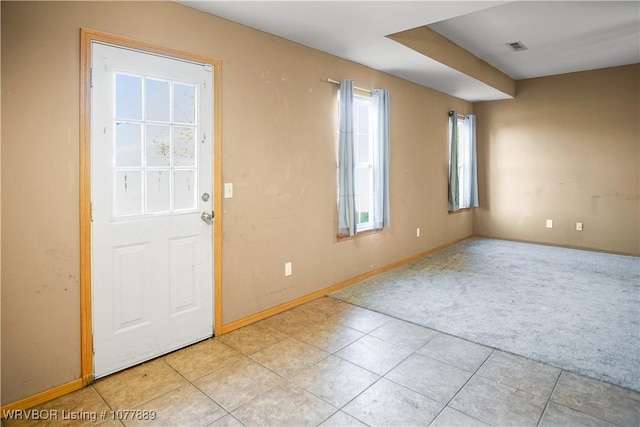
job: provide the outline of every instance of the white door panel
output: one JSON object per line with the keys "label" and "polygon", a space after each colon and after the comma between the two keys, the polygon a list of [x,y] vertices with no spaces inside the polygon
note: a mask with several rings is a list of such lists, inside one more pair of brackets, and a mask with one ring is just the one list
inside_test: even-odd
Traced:
{"label": "white door panel", "polygon": [[92,44],[92,271],[94,334],[94,374],[97,378],[168,352],[213,335],[213,228],[211,222],[201,219],[201,213],[211,213],[213,204],[212,137],[212,67],[96,43]]}

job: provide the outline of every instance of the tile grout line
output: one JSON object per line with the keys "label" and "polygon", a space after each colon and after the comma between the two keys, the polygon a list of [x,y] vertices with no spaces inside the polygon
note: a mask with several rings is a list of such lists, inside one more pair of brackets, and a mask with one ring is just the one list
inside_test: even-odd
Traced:
{"label": "tile grout line", "polygon": [[[417,352],[426,345],[438,335],[443,333],[439,331],[429,328],[422,326],[427,329],[431,330],[436,333],[421,347],[414,351],[388,371],[382,375],[379,379],[368,387],[346,404],[342,406],[341,410],[351,402],[375,384],[380,381],[381,378],[385,378],[387,380],[406,388],[406,387],[386,377],[390,372],[413,355],[418,354],[426,357],[430,357]],[[449,405],[462,390],[472,378],[476,377],[484,378],[495,383],[496,381],[490,378],[487,378],[479,374],[480,369],[487,363],[491,356],[495,354],[499,350],[491,347],[487,347],[492,349],[492,351],[478,368],[473,371],[471,377],[462,385],[458,391],[443,407],[438,413],[434,419],[434,420],[448,407],[457,410]],[[546,398],[546,399],[539,395],[522,390],[520,388],[511,386],[514,390],[536,397],[545,399],[546,403],[544,408],[538,420],[537,425],[539,425],[544,415],[552,400],[553,394],[558,384],[562,374],[565,370],[560,369],[560,373],[556,379],[554,386],[550,394]],[[395,344],[383,338],[372,335],[375,331],[384,326],[387,322],[381,325],[359,338],[360,339],[364,337],[364,336],[368,336],[379,339],[391,344]],[[439,359],[432,359],[446,364],[457,368],[458,367],[447,362],[440,361]],[[452,335],[450,336],[466,341],[468,341],[463,338]],[[409,389],[419,394],[424,396],[422,393],[415,390],[409,388]],[[460,412],[475,419],[479,419],[463,412],[462,412]],[[398,319],[392,316],[395,319],[402,321],[402,319]],[[427,396],[424,397],[434,400]],[[496,383],[501,384],[500,381]],[[582,411],[575,411],[582,413]],[[551,364],[546,366],[552,366]],[[574,410],[576,409],[570,408],[568,408]],[[487,422],[482,420],[480,421]],[[331,354],[335,355],[334,353]]]}
{"label": "tile grout line", "polygon": [[[434,336],[429,339],[423,346],[416,350],[408,356],[403,361],[405,360],[413,355],[418,354],[422,356],[431,358],[432,359],[456,368],[460,369],[459,367],[432,357],[417,352],[426,345],[437,336],[442,334],[466,341],[472,343],[480,345],[492,349],[492,351],[489,355],[477,369],[473,372],[471,376],[460,388],[456,393],[445,405],[438,413],[434,419],[438,416],[443,412],[445,408],[450,407],[451,409],[458,410],[449,406],[449,405],[462,390],[467,384],[472,379],[477,376],[499,384],[503,384],[490,378],[483,376],[477,372],[486,364],[489,359],[495,352],[500,351],[499,349],[491,347],[471,341],[467,340],[464,338],[442,332],[436,329],[431,328],[421,325],[415,324],[411,322],[407,322],[408,323],[416,325],[427,329],[435,332]],[[536,397],[547,400],[545,406],[540,416],[536,425],[538,425],[542,419],[551,401],[553,394],[561,376],[562,372],[566,372],[560,368],[561,373],[556,380],[553,387],[552,391],[549,396],[545,398],[536,394],[525,391],[517,387],[511,386],[507,386],[517,391]],[[377,338],[389,343],[394,344],[382,338],[377,337],[371,334],[376,330],[383,326],[384,324],[370,332],[365,334],[365,336],[369,335],[372,337]],[[389,371],[385,373],[382,377],[396,384],[406,388],[406,386],[399,384],[385,376],[396,367],[402,362],[401,362]],[[483,422],[488,422],[472,416],[461,411],[460,412],[475,419],[477,419]],[[400,321],[406,322],[402,319],[387,315],[388,316]],[[582,412],[572,408],[568,408],[585,415],[589,415]],[[422,393],[415,390],[409,388],[409,389],[419,394],[424,396]],[[523,357],[509,352],[506,353],[519,357]],[[538,362],[551,367],[556,367],[542,362]],[[523,358],[537,362],[534,360],[525,357]],[[605,422],[607,422],[597,417],[593,417]],[[366,310],[368,308],[357,306]],[[430,399],[433,400],[427,396],[426,397]]]}
{"label": "tile grout line", "polygon": [[493,347],[493,350],[485,359],[475,370],[469,378],[448,401],[438,415],[444,411],[444,409],[448,407],[452,409],[460,412],[475,419],[479,420],[490,425],[495,425],[490,422],[471,415],[467,413],[453,407],[449,406],[451,402],[455,399],[471,380],[476,376],[478,372],[498,350]]}
{"label": "tile grout line", "polygon": [[[242,356],[248,359],[254,363],[278,376],[284,380],[274,385],[263,392],[244,403],[239,406],[231,411],[217,401],[203,390],[200,389],[197,385],[193,384],[199,390],[203,393],[210,399],[220,406],[229,415],[240,422],[240,424],[245,425],[232,413],[242,408],[275,388],[280,386],[287,381],[291,381],[289,379],[278,373],[256,360],[252,358],[248,355],[243,353],[238,350]],[[230,366],[234,364],[240,362],[238,361],[226,366]],[[222,418],[222,417],[214,421],[211,424]],[[270,345],[264,348],[270,347]]]}
{"label": "tile grout line", "polygon": [[[133,409],[140,406],[148,403],[156,399],[176,390],[190,383],[184,376],[175,370],[172,366],[165,362],[164,358],[166,354],[155,359],[149,360],[151,361],[144,362],[140,365],[137,365],[127,369],[134,369],[139,366],[142,366],[156,360],[160,361],[168,367],[175,372],[187,382],[187,384],[182,384],[172,389],[153,397],[138,404],[133,408],[126,408],[129,409]],[[112,410],[116,410],[113,407]]]}
{"label": "tile grout line", "polygon": [[[341,326],[349,328],[364,334],[354,341],[338,349],[331,353],[321,348],[319,349],[328,353],[327,357],[313,364],[297,374],[296,376],[325,360],[333,356],[347,363],[349,363],[359,368],[378,376],[379,378],[351,399],[341,406],[337,407],[311,391],[295,383],[292,378],[287,380],[291,382],[296,386],[309,393],[323,402],[337,409],[337,410],[319,423],[318,426],[341,411],[368,426],[368,424],[356,417],[342,410],[350,403],[365,392],[384,377],[367,369],[341,357],[335,354],[344,348],[356,342],[369,334],[347,326],[341,323]],[[312,344],[301,340],[299,340],[309,345],[320,348]]]}
{"label": "tile grout line", "polygon": [[[337,407],[337,411],[332,414],[320,423],[321,424],[333,416],[340,412],[342,412],[351,417],[368,426],[364,421],[347,412],[343,411],[344,408],[380,381],[384,376],[370,370],[341,357],[337,353],[343,349],[367,336],[370,336],[370,333],[376,330],[384,325],[384,323],[371,331],[367,333],[351,327],[340,322],[340,326],[348,328],[363,334],[361,337],[329,354],[328,358],[322,359],[325,360],[332,356],[337,358],[344,362],[349,363],[359,368],[378,376],[379,377],[375,381],[340,407]],[[334,405],[312,392],[302,387],[301,388],[303,389],[331,406],[335,407]],[[316,366],[319,362],[318,362],[311,366]]]}
{"label": "tile grout line", "polygon": [[[95,386],[94,388],[94,384],[90,384],[90,386],[102,400],[109,408],[112,411],[114,411],[113,407],[109,404],[106,399],[99,391]],[[96,425],[100,425],[105,423],[109,420],[104,420],[104,421]],[[121,420],[117,420],[120,424],[121,426],[125,426],[124,425]]]}
{"label": "tile grout line", "polygon": [[189,380],[185,377],[168,363],[167,364],[186,380],[186,381],[210,400],[221,408],[226,414],[221,417],[214,420],[207,425],[210,425],[223,418],[227,415],[231,415],[231,412],[219,402],[218,402],[211,396],[199,387],[195,382],[206,376],[211,374],[227,366],[235,364],[238,361],[231,363],[213,371],[207,373],[197,378],[192,381]]}
{"label": "tile grout line", "polygon": [[[412,389],[396,382],[385,376],[387,375],[412,356],[417,355],[423,356],[458,369],[460,368],[447,362],[441,361],[422,354],[418,352],[439,335],[449,335],[433,329],[409,322],[405,322],[413,325],[420,327],[435,333],[427,341],[415,350],[410,353],[399,362],[381,375],[368,369],[354,363],[335,354],[341,350],[336,350],[332,355],[339,358],[344,361],[351,363],[380,377],[374,382],[339,408],[338,407],[338,412],[343,411],[346,406],[359,397],[383,379],[418,394],[434,402],[444,406],[435,415],[430,423],[431,423],[448,407],[448,403],[443,405],[442,402],[435,400],[428,396],[426,396],[420,392]],[[365,332],[352,328],[350,328],[365,334],[350,344],[352,344],[367,336],[380,340],[393,345],[398,345],[398,344],[376,336],[372,334],[379,329],[392,320],[397,320],[404,323],[405,321],[391,316],[387,316],[391,318],[369,332]],[[482,364],[471,373],[472,374],[466,382],[462,385],[458,391],[449,401],[450,402],[486,362],[489,358],[496,350],[490,347],[487,348],[492,349],[491,353],[486,357]],[[366,424],[361,420],[346,412],[345,413]],[[318,398],[332,406],[329,402],[327,402],[319,396],[317,396]],[[476,419],[477,418],[467,414],[464,414]],[[340,324],[345,327],[349,327],[348,325]],[[466,341],[462,338],[451,336]],[[372,311],[363,307],[359,307],[370,311]],[[310,392],[315,396],[316,396],[314,393]],[[347,347],[349,344],[343,347]]]}
{"label": "tile grout line", "polygon": [[563,369],[560,369],[560,372],[555,382],[551,392],[548,397],[544,408],[540,416],[536,425],[538,427],[544,418],[545,415],[549,407],[552,402],[552,398],[564,371]]}
{"label": "tile grout line", "polygon": [[[366,425],[369,425],[367,423],[353,415],[346,412],[343,409],[383,379],[397,384],[385,376],[412,355],[416,353],[419,349],[412,352],[401,361],[395,365],[382,375],[372,371],[353,362],[343,358],[336,354],[343,349],[367,336],[378,339],[387,343],[394,345],[397,345],[382,338],[379,338],[371,334],[395,318],[389,315],[390,318],[379,326],[368,332],[361,331],[350,326],[340,323],[341,326],[354,330],[363,334],[361,337],[329,354],[327,358],[333,356],[345,362],[378,376],[376,380],[341,406],[337,407],[337,411],[332,414],[320,423],[321,424],[339,412],[342,412],[351,417]],[[301,386],[301,388],[331,406],[336,407],[321,397]],[[316,366],[319,362],[318,362],[311,366]],[[429,339],[429,341],[434,338],[433,337]],[[434,337],[438,334],[436,333]],[[405,387],[399,384],[398,385]]]}
{"label": "tile grout line", "polygon": [[[188,385],[192,386],[202,393],[205,397],[221,408],[226,414],[212,421],[210,424],[214,423],[222,418],[227,415],[231,415],[229,411],[218,402],[202,390],[192,381],[187,378],[170,364],[166,361],[165,356],[161,359],[166,365],[184,379],[187,383],[180,386],[176,388],[154,398],[144,403],[147,403],[160,397],[168,394],[179,389]],[[195,381],[215,371],[215,370],[195,379]],[[209,339],[215,339],[215,336]]]}
{"label": "tile grout line", "polygon": [[[429,330],[435,332],[425,343],[411,353],[400,362],[386,372],[374,383],[357,396],[352,399],[352,401],[355,399],[382,379],[389,381],[399,386],[412,391],[432,401],[442,405],[442,403],[425,395],[418,391],[405,386],[387,377],[388,374],[395,369],[412,356],[417,355],[428,357],[417,352],[438,336],[442,334],[441,332],[420,325],[416,325]],[[379,338],[370,334],[385,325],[383,324],[373,330],[366,335],[373,337],[394,345],[398,345],[382,338]],[[435,414],[429,424],[433,423],[440,414],[447,406],[445,403],[442,408]],[[394,319],[404,322],[403,320],[390,316]],[[433,360],[438,360],[436,359],[430,358]],[[414,323],[408,322],[406,322],[412,324]]]}
{"label": "tile grout line", "polygon": [[[266,327],[277,331],[287,335],[287,338],[280,339],[275,342],[270,344],[265,347],[251,353],[252,354],[262,351],[287,339],[294,336],[278,328],[273,327],[266,325]],[[221,342],[237,351],[242,354],[248,356],[250,354],[245,354],[242,350],[231,344],[227,343],[225,339],[218,338]],[[253,325],[247,325],[242,328],[238,329],[238,331],[248,327]]]}
{"label": "tile grout line", "polygon": [[[313,347],[324,352],[327,356],[300,371],[294,375],[294,377],[332,356],[333,354],[326,351],[318,347],[297,338],[292,334],[276,327],[267,326],[287,335],[287,337],[250,354],[246,354],[238,349],[234,348],[235,349],[246,358],[283,379],[283,380],[246,402],[236,408],[231,412],[227,413],[242,424],[243,424],[233,413],[244,407],[274,389],[281,386],[286,383],[290,384],[306,392],[319,399],[323,402],[335,408],[333,405],[311,392],[302,387],[299,386],[290,378],[282,374],[263,364],[263,363],[252,357],[255,354],[271,347],[288,339],[292,338],[302,343]],[[339,410],[331,414],[331,416],[338,412]]]}
{"label": "tile grout line", "polygon": [[[548,400],[548,404],[546,405],[544,413],[546,413],[547,409],[551,403],[581,414],[598,420],[608,424],[616,426],[624,427],[611,421],[607,421],[598,416],[593,415],[586,413],[581,410],[572,407],[552,400],[552,398],[562,377],[562,375],[566,373],[576,375],[580,374],[573,374],[572,372],[561,369],[560,375],[559,375],[557,380],[551,393]],[[584,377],[590,379],[592,378],[586,377]],[[542,420],[541,416],[540,422]]]}
{"label": "tile grout line", "polygon": [[[242,408],[274,389],[286,383],[290,384],[317,398],[323,402],[335,408],[333,405],[306,389],[300,386],[293,381],[293,377],[294,377],[332,356],[333,354],[319,347],[298,338],[295,335],[276,326],[264,325],[268,328],[276,330],[287,336],[267,346],[249,354],[244,353],[238,348],[230,344],[225,344],[237,351],[245,357],[263,368],[283,379],[283,380],[269,388],[257,396],[244,403],[236,408],[231,412],[227,413],[242,423],[238,418],[233,415],[234,412]],[[272,369],[253,357],[254,354],[258,353],[286,340],[289,339],[294,339],[306,345],[312,346],[326,354],[322,359],[305,368],[290,378]],[[331,416],[340,411],[338,407],[337,411],[333,412]]]}

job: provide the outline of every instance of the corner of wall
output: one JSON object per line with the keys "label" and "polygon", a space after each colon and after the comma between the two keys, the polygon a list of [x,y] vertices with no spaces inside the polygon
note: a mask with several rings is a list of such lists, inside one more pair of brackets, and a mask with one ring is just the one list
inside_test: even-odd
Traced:
{"label": "corner of wall", "polygon": [[[636,255],[640,255],[640,147],[638,141],[640,107],[640,64],[622,66],[517,81],[517,97],[512,100],[482,102],[473,105],[478,119],[478,166],[481,207],[474,212],[474,233],[500,238]],[[552,229],[545,226],[548,219],[554,220]],[[577,223],[584,227],[578,231]]]}

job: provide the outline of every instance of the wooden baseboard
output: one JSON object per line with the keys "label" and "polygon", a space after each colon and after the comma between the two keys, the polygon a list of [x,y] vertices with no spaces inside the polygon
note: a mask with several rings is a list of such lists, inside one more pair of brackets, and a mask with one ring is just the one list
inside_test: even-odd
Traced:
{"label": "wooden baseboard", "polygon": [[380,274],[408,263],[423,257],[434,253],[473,237],[473,235],[470,235],[450,242],[401,260],[379,268],[312,293],[255,314],[230,323],[223,326],[219,335],[224,334],[264,319],[271,316],[282,312],[338,290],[352,285],[369,278]]}
{"label": "wooden baseboard", "polygon": [[560,244],[529,240],[508,238],[502,237],[497,237],[479,234],[475,234],[469,237],[489,239],[509,241],[511,242],[532,244],[555,247],[588,251],[591,252],[607,253],[608,254],[628,256],[636,257],[640,257],[639,254],[601,249],[578,246],[572,245]]}
{"label": "wooden baseboard", "polygon": [[2,407],[2,416],[7,412],[24,410],[32,408],[36,406],[67,394],[81,389],[84,387],[83,380],[80,378],[63,385],[47,390],[7,405]]}

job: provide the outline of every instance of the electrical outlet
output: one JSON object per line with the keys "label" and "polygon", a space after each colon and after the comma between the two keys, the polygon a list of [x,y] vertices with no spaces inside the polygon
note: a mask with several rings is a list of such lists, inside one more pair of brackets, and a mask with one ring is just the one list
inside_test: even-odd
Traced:
{"label": "electrical outlet", "polygon": [[292,264],[291,262],[287,262],[286,264],[285,262],[285,276],[289,276],[292,275]]}
{"label": "electrical outlet", "polygon": [[577,222],[576,225],[576,231],[583,231],[583,223],[579,222]]}
{"label": "electrical outlet", "polygon": [[420,229],[419,226],[416,230],[416,237],[420,237]]}
{"label": "electrical outlet", "polygon": [[551,219],[547,219],[546,222],[546,228],[552,229],[553,227],[553,220]]}

